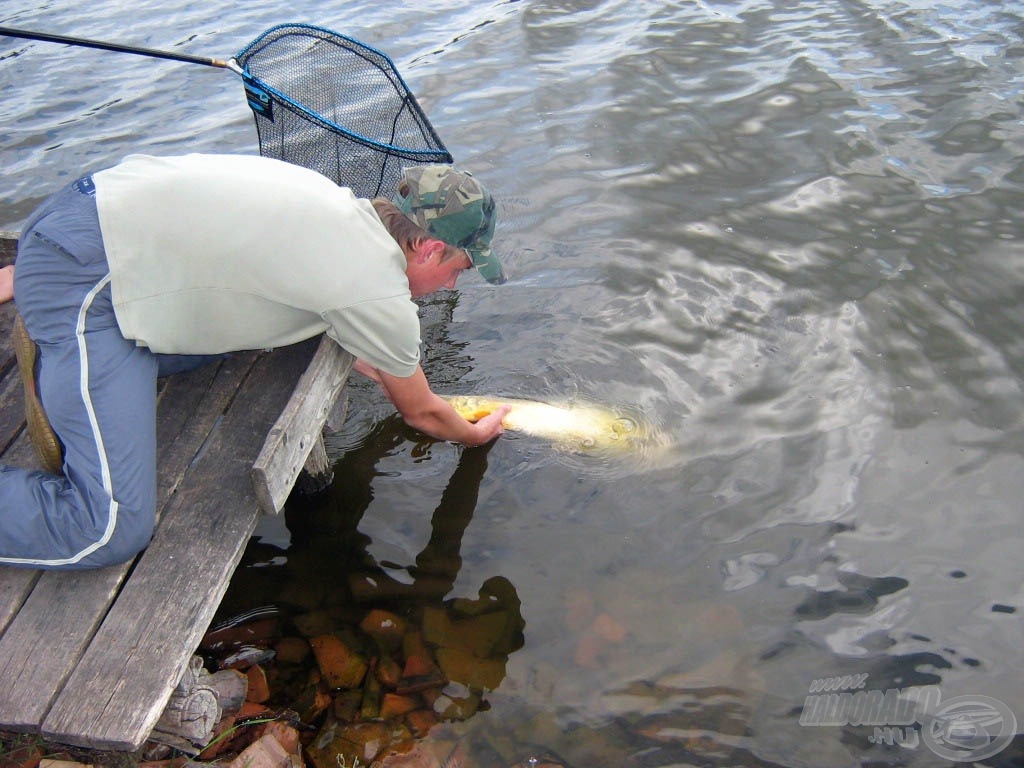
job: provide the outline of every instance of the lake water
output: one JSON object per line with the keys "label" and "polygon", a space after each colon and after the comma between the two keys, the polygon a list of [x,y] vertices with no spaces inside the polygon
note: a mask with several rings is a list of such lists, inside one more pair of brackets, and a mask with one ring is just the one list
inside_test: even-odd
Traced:
{"label": "lake water", "polygon": [[[982,756],[985,765],[1024,765],[1022,738],[985,759],[985,744],[1001,747],[1024,721],[1024,590],[1021,519],[1024,495],[1024,223],[1024,2],[985,0],[739,0],[727,3],[576,0],[390,3],[293,0],[289,5],[206,2],[92,2],[5,0],[2,24],[226,58],[280,21],[312,22],[354,36],[391,54],[454,157],[494,189],[501,213],[496,242],[512,279],[498,289],[471,275],[423,306],[425,369],[438,391],[599,403],[641,418],[665,436],[658,446],[626,457],[575,455],[528,436],[508,434],[484,453],[426,441],[404,429],[375,388],[354,381],[348,392],[349,413],[330,440],[338,477],[329,499],[262,526],[228,600],[233,609],[289,591],[333,588],[361,569],[412,584],[418,553],[438,546],[457,563],[447,596],[474,598],[488,579],[508,582],[521,602],[525,643],[508,658],[504,679],[462,729],[513,763],[552,750],[573,766],[948,766]],[[45,193],[130,152],[257,151],[254,129],[237,77],[222,70],[48,44],[0,40],[0,149],[3,159],[0,228],[15,228]],[[910,744],[925,724],[810,724],[814,681],[851,675],[868,691],[900,690],[906,699],[930,684],[942,694],[934,715],[984,710],[997,716]]]}

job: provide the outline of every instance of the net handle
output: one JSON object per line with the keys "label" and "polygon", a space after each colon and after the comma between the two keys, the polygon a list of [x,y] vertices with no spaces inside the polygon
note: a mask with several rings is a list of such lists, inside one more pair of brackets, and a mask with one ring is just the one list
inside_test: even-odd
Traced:
{"label": "net handle", "polygon": [[8,27],[0,25],[0,36],[20,38],[120,52],[190,63],[202,64],[207,66],[230,69],[239,75],[242,71],[233,58],[227,60],[159,50],[90,39],[66,36]]}

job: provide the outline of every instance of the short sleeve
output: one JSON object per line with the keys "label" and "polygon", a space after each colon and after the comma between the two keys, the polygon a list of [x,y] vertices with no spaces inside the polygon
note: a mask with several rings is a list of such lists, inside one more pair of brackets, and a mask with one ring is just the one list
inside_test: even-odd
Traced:
{"label": "short sleeve", "polygon": [[414,374],[420,361],[420,328],[417,306],[409,297],[403,296],[363,302],[341,309],[326,311],[322,316],[328,324],[327,334],[350,353],[391,375],[404,378]]}

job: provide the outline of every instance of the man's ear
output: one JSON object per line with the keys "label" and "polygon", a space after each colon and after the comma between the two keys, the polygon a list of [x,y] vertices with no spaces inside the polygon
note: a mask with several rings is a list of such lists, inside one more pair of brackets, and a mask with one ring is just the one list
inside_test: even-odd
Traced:
{"label": "man's ear", "polygon": [[446,246],[444,242],[435,238],[425,238],[417,243],[414,249],[418,263],[426,263],[436,256],[439,257],[443,256]]}

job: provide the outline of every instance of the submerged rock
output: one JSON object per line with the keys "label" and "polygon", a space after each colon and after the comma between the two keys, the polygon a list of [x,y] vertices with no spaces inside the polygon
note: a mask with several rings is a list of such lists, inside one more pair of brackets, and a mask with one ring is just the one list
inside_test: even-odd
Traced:
{"label": "submerged rock", "polygon": [[[340,765],[415,767],[441,765],[454,768],[450,753],[440,756],[416,747],[438,724],[463,722],[488,706],[483,696],[502,684],[509,654],[523,645],[523,622],[518,598],[511,584],[500,577],[485,581],[476,599],[460,598],[418,607],[402,603],[367,605],[359,600],[325,606],[303,605],[306,610],[278,620],[279,635],[265,638],[266,654],[260,666],[249,666],[248,678],[254,699],[295,712],[303,730],[304,752],[313,768],[336,768]],[[273,759],[278,755],[264,743],[258,760]]]}
{"label": "submerged rock", "polygon": [[320,671],[329,687],[341,689],[359,688],[369,667],[367,660],[336,635],[319,635],[309,640]]}

